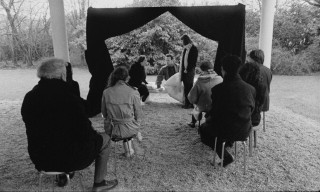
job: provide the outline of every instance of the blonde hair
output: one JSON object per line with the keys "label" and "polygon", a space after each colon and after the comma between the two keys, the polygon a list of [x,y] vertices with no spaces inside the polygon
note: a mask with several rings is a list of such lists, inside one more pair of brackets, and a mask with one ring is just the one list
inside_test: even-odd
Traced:
{"label": "blonde hair", "polygon": [[37,70],[37,75],[39,78],[52,79],[61,79],[65,81],[66,81],[66,61],[65,61],[62,59],[55,58],[51,58],[47,60],[46,60],[40,64]]}

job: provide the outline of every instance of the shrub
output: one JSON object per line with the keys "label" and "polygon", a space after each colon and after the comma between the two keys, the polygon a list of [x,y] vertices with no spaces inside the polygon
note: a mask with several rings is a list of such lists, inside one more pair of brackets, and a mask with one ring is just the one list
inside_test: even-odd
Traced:
{"label": "shrub", "polygon": [[293,55],[291,52],[283,50],[284,49],[278,48],[274,48],[272,52],[271,67],[271,69],[274,74],[287,75],[300,75],[309,74],[312,72],[311,68],[313,61],[307,54],[303,53],[297,55]]}

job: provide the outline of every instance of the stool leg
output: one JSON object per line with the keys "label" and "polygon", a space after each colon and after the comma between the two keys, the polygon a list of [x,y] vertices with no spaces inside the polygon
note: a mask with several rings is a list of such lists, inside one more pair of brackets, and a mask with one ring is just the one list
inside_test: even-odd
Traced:
{"label": "stool leg", "polygon": [[254,148],[258,147],[257,146],[257,131],[255,130],[253,131],[254,137]]}
{"label": "stool leg", "polygon": [[246,173],[246,149],[247,147],[245,142],[243,142],[244,154],[243,153],[244,157],[244,176]]}
{"label": "stool leg", "polygon": [[79,173],[79,181],[81,186],[82,192],[85,192],[82,180],[82,174],[79,170],[78,175]]}
{"label": "stool leg", "polygon": [[42,178],[43,174],[41,172],[39,175],[39,191],[42,192]]}
{"label": "stool leg", "polygon": [[55,190],[55,180],[53,178],[52,187],[52,191],[54,192]]}
{"label": "stool leg", "polygon": [[216,167],[216,150],[217,140],[217,136],[215,139],[214,153],[213,161],[214,167],[215,169]]}
{"label": "stool leg", "polygon": [[221,164],[221,168],[223,168],[224,160],[224,152],[225,146],[225,142],[223,142],[222,145],[222,152],[221,161],[222,159]]}
{"label": "stool leg", "polygon": [[114,164],[115,162],[114,169],[114,174],[117,179],[117,163],[116,150],[116,142],[112,143],[114,144]]}
{"label": "stool leg", "polygon": [[[237,142],[235,140],[234,144],[235,148],[234,146],[235,157],[235,161],[237,157]],[[236,164],[236,161],[235,162]]]}
{"label": "stool leg", "polygon": [[252,147],[253,143],[253,131],[252,129],[249,135],[249,156],[252,157],[252,152],[253,148],[252,150],[253,146]]}
{"label": "stool leg", "polygon": [[263,112],[263,128],[264,132],[266,132],[265,119],[265,112]]}

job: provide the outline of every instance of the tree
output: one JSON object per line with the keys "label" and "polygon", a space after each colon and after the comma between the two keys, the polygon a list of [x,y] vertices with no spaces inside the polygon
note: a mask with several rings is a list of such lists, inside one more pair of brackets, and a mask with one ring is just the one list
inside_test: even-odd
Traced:
{"label": "tree", "polygon": [[320,0],[303,0],[306,2],[311,5],[318,7],[320,7]]}
{"label": "tree", "polygon": [[11,45],[12,53],[12,57],[14,65],[17,65],[17,48],[19,44],[18,43],[19,38],[18,37],[18,30],[16,24],[20,9],[24,2],[24,0],[19,1],[17,0],[10,0],[6,1],[4,0],[0,0],[0,4],[5,11],[6,13],[7,19],[9,23],[11,30],[10,34],[11,38],[12,46]]}

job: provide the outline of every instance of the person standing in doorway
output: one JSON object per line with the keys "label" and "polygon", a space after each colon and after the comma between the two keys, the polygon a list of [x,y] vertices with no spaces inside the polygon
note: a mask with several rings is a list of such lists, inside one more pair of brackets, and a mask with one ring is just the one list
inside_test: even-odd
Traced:
{"label": "person standing in doorway", "polygon": [[188,35],[184,34],[181,38],[182,41],[184,46],[181,58],[180,67],[181,81],[182,81],[184,85],[184,89],[185,101],[183,107],[183,108],[187,109],[189,108],[193,108],[193,105],[189,102],[188,97],[188,95],[190,91],[193,86],[193,84],[195,73],[195,69],[198,56],[198,50],[196,46],[194,45],[192,41]]}

